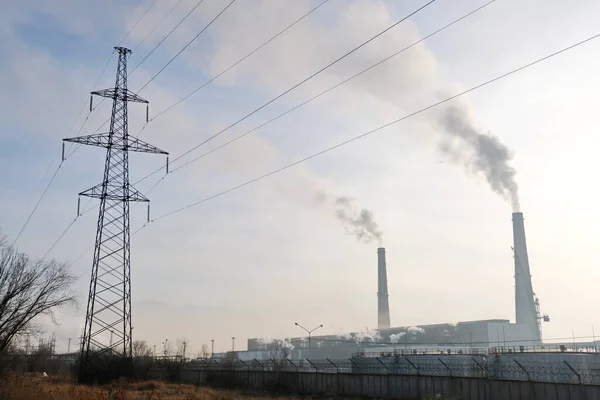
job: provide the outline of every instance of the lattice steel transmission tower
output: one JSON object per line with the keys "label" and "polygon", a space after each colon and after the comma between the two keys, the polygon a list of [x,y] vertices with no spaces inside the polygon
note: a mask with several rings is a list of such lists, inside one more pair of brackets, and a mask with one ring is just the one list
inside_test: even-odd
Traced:
{"label": "lattice steel transmission tower", "polygon": [[[149,104],[146,100],[127,89],[127,58],[131,50],[121,47],[114,47],[118,54],[118,62],[115,87],[93,92],[90,101],[90,111],[92,107],[92,100],[94,95],[112,99],[112,112],[109,132],[64,139],[63,150],[64,156],[64,141],[107,148],[103,182],[78,194],[82,196],[100,199],[100,203],[85,325],[81,346],[79,380],[84,381],[99,379],[103,376],[109,379],[119,375],[130,373],[132,353],[131,292],[130,257],[130,240],[129,201],[148,202],[150,201],[129,184],[129,151],[169,155],[165,151],[128,135],[128,103],[133,102]],[[109,340],[114,334],[114,340]]]}

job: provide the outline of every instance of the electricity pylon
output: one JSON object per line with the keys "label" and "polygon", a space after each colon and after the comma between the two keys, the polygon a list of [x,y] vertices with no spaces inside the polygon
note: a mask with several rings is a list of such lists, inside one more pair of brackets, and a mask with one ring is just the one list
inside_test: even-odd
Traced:
{"label": "electricity pylon", "polygon": [[[78,194],[82,196],[100,199],[95,246],[84,331],[80,352],[79,382],[83,382],[129,374],[131,370],[132,349],[131,295],[129,202],[150,202],[129,183],[129,151],[169,155],[165,151],[128,135],[128,103],[133,102],[149,104],[146,100],[127,89],[127,57],[132,51],[123,47],[114,47],[118,54],[118,62],[115,87],[92,92],[92,100],[94,95],[112,99],[112,112],[109,132],[64,139],[63,146],[64,159],[64,141],[107,148],[103,182]],[[113,333],[116,340],[110,340]]]}

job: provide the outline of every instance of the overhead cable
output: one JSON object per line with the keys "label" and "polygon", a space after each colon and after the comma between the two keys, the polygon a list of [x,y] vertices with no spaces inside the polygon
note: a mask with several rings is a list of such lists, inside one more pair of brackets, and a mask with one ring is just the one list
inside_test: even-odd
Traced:
{"label": "overhead cable", "polygon": [[286,165],[270,172],[223,191],[216,194],[195,202],[162,215],[150,221],[151,222],[157,221],[213,199],[246,186],[283,171],[353,142],[368,136],[374,133],[444,104],[464,95],[503,79],[542,62],[596,39],[600,37],[599,33],[548,55],[474,86],[429,105],[425,107],[394,120],[347,140],[313,154],[302,159]]}

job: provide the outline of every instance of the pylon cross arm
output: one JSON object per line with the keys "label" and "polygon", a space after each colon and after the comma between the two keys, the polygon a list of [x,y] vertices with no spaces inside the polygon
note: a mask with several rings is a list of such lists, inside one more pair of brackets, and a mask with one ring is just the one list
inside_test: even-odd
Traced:
{"label": "pylon cross arm", "polygon": [[101,97],[111,98],[110,99],[123,101],[128,102],[149,103],[149,102],[131,91],[131,90],[120,87],[118,88],[112,88],[91,92],[92,95],[97,95]]}
{"label": "pylon cross arm", "polygon": [[107,200],[121,201],[140,202],[147,202],[151,201],[137,190],[130,184],[129,185],[128,195],[126,195],[126,191],[120,190],[111,190],[113,189],[110,184],[105,193],[103,191],[103,184],[99,184],[78,194],[81,196],[101,199],[104,198]]}
{"label": "pylon cross arm", "polygon": [[169,153],[159,148],[137,138],[132,138],[128,136],[125,141],[121,138],[117,138],[109,133],[101,133],[99,134],[95,134],[63,139],[63,141],[77,143],[87,145],[107,148],[111,148],[115,150],[132,151],[137,152],[168,155]]}

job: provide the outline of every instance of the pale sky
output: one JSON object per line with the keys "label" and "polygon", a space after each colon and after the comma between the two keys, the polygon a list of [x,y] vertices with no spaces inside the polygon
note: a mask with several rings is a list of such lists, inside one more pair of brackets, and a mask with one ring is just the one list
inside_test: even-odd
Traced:
{"label": "pale sky", "polygon": [[[444,137],[435,108],[273,176],[149,224],[132,238],[133,336],[158,345],[166,338],[186,337],[195,349],[215,338],[215,351],[230,349],[232,335],[241,349],[247,337],[301,336],[294,322],[307,326],[323,325],[322,334],[376,327],[377,242],[366,244],[347,234],[330,203],[315,202],[318,193],[355,198],[355,206],[372,210],[387,250],[391,319],[393,327],[492,318],[514,319],[514,293],[510,202],[493,192],[483,176],[453,162],[438,149]],[[481,83],[596,34],[600,3],[592,0],[498,0],[464,20],[363,75],[228,146],[167,176],[150,192],[152,217],[159,217],[394,120],[437,101],[441,93],[452,93]],[[475,129],[496,135],[511,151],[525,220],[534,290],[552,321],[543,325],[544,339],[591,336],[593,324],[600,330],[598,283],[600,258],[592,240],[600,223],[593,158],[600,143],[595,115],[600,96],[600,42],[599,38],[460,98],[453,103],[468,109]],[[0,119],[3,127],[0,136],[0,228],[14,239],[59,164],[62,138],[77,135],[86,115],[90,90],[113,86],[117,58],[112,56],[96,88],[94,84],[114,48],[153,1],[1,1]],[[171,153],[171,160],[250,112],[421,6],[425,0],[331,0],[308,17],[218,79],[147,125],[141,138]],[[206,82],[318,4],[312,0],[238,0],[139,94],[150,100],[150,115],[156,115]],[[352,55],[172,165],[172,169],[261,124],[486,3],[479,0],[439,0]],[[21,250],[35,257],[43,256],[76,215],[77,194],[102,180],[104,149],[80,148],[63,165],[17,244]],[[130,75],[129,88],[136,92],[228,4],[230,0],[206,0]],[[129,59],[130,72],[198,2],[185,0],[148,36],[177,0],[159,0],[122,43],[135,51]],[[88,252],[71,266],[78,279],[79,309],[59,312],[59,325],[47,329],[56,332],[58,349],[66,349],[67,337],[77,338],[83,325],[92,254]],[[79,218],[48,256],[72,263],[94,243],[97,210]],[[130,159],[132,182],[164,165],[164,156],[134,155]],[[108,100],[92,112],[79,134],[93,133],[110,115]],[[144,122],[145,107],[130,105],[130,134],[138,134]],[[132,232],[142,226],[147,215],[144,206],[132,208]],[[165,173],[161,172],[136,185],[146,193]]]}

